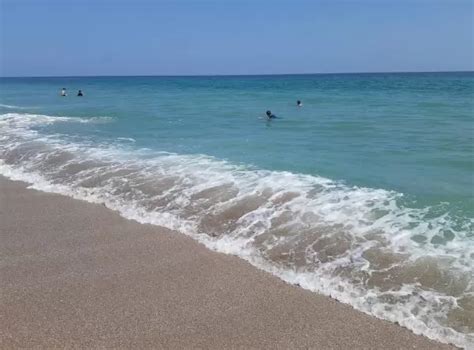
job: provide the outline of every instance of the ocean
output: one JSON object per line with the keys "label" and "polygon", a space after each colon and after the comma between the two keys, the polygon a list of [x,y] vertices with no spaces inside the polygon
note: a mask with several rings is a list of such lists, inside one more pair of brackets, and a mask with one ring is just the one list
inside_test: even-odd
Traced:
{"label": "ocean", "polygon": [[[197,239],[211,249],[238,256],[288,282],[337,299],[371,315],[394,322],[433,339],[466,348],[474,347],[474,72],[451,73],[399,73],[183,77],[108,77],[0,78],[0,175],[30,183],[31,187],[106,205],[127,218],[167,227]],[[278,118],[267,121],[265,110],[271,110]],[[69,93],[65,98],[59,95],[63,86]],[[296,100],[302,100],[303,107],[296,107]],[[80,88],[85,96],[75,96]]]}

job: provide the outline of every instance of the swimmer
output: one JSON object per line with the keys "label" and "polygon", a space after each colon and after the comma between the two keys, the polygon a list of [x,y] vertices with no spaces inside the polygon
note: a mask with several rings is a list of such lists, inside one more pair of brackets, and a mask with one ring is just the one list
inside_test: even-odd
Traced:
{"label": "swimmer", "polygon": [[77,94],[77,96],[83,96],[82,90],[79,90]]}
{"label": "swimmer", "polygon": [[267,110],[266,113],[267,118],[269,119],[273,119],[278,118],[269,110]]}
{"label": "swimmer", "polygon": [[60,95],[63,97],[67,96],[66,89],[67,88],[62,88]]}
{"label": "swimmer", "polygon": [[296,102],[297,107],[302,107],[303,105],[301,101],[299,100],[297,100],[297,104]]}

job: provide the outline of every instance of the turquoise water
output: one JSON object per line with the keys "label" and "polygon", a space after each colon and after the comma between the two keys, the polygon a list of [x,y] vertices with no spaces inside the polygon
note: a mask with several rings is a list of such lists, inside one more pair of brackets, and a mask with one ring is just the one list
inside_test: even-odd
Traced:
{"label": "turquoise water", "polygon": [[[22,178],[42,188],[105,203],[129,217],[170,227],[194,236],[214,249],[239,255],[289,281],[338,298],[376,316],[395,321],[438,340],[469,346],[474,336],[473,236],[474,200],[474,73],[358,74],[212,77],[98,77],[76,78],[0,78],[1,147],[2,173],[13,178]],[[269,109],[279,118],[268,122],[264,112]],[[68,89],[68,97],[58,96],[62,86]],[[387,293],[398,301],[387,304]],[[296,107],[296,99],[303,102],[303,107]],[[80,88],[85,97],[75,96]]]}

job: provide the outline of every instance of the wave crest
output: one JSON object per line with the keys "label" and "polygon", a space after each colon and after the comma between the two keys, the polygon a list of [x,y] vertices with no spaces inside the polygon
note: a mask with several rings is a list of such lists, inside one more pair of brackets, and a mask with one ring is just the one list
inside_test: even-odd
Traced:
{"label": "wave crest", "polygon": [[28,130],[35,126],[48,125],[63,122],[100,124],[113,122],[114,118],[109,116],[78,117],[58,116],[52,116],[36,114],[7,113],[0,115],[0,126],[7,127],[11,130],[25,129]]}

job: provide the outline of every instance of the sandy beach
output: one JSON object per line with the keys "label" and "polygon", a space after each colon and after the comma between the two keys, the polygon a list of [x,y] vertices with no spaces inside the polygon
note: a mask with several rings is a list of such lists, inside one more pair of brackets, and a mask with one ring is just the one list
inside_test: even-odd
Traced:
{"label": "sandy beach", "polygon": [[269,274],[258,270],[239,258],[213,252],[184,235],[158,227],[129,221],[101,205],[96,205],[62,196],[27,189],[25,184],[0,178],[1,283],[0,334],[0,348],[199,348],[214,349],[233,348],[394,349],[449,349],[454,347],[437,343],[394,324],[368,316],[334,300],[288,284]]}

